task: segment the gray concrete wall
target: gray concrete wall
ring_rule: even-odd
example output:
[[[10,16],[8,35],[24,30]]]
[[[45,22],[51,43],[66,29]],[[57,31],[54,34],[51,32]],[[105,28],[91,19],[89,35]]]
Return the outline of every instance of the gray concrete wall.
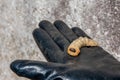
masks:
[[[12,61],[16,59],[25,59],[36,60],[45,61],[45,60],[37,46],[33,39],[32,35],[32,31],[37,27],[38,27],[38,23],[42,20],[46,19],[52,22],[58,19],[65,21],[70,27],[78,26],[79,27],[87,33],[91,37],[99,42],[101,47],[102,47],[111,54],[117,59],[120,60],[120,9],[120,0],[0,0],[0,64],[0,79],[3,80],[9,80],[7,79],[14,80],[29,80],[27,79],[18,77],[10,70],[9,66]]]

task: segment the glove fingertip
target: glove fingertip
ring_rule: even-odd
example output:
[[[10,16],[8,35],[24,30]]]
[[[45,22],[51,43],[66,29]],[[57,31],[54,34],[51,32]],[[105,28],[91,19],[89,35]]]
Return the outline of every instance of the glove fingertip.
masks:
[[[14,61],[10,64],[10,68],[13,72],[18,73],[19,69],[20,69],[20,65],[21,65],[23,61],[21,60],[16,60]]]

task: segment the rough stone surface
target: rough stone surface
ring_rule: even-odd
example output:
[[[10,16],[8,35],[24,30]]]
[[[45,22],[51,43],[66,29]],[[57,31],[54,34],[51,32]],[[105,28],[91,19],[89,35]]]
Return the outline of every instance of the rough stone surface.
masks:
[[[0,79],[3,80],[9,80],[7,79],[14,80],[27,80],[29,79],[19,77],[14,74],[10,69],[9,66],[12,61],[18,59],[25,59],[38,60],[45,61],[45,60],[33,39],[32,35],[32,31],[37,27],[38,27],[38,23],[42,20],[48,20],[53,22],[54,21],[58,19],[65,21],[70,27],[78,26],[79,27],[87,33],[91,37],[99,42],[101,47],[102,47],[120,61],[120,10],[120,0],[0,0],[0,64]]]

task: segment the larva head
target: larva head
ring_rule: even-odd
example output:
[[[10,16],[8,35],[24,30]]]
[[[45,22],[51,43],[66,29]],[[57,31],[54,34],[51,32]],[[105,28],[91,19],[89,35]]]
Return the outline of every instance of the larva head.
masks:
[[[73,47],[69,46],[67,51],[69,55],[74,56],[79,56],[77,55],[81,52],[80,51],[78,47]]]

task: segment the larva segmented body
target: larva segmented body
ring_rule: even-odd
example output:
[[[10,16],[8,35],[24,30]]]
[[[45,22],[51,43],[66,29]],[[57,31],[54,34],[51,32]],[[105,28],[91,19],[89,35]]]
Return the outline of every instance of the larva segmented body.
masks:
[[[98,46],[98,43],[95,41],[86,37],[80,37],[78,38],[71,43],[68,48],[68,50],[67,50],[69,55],[73,56],[77,56],[80,52],[80,48],[84,46]]]

